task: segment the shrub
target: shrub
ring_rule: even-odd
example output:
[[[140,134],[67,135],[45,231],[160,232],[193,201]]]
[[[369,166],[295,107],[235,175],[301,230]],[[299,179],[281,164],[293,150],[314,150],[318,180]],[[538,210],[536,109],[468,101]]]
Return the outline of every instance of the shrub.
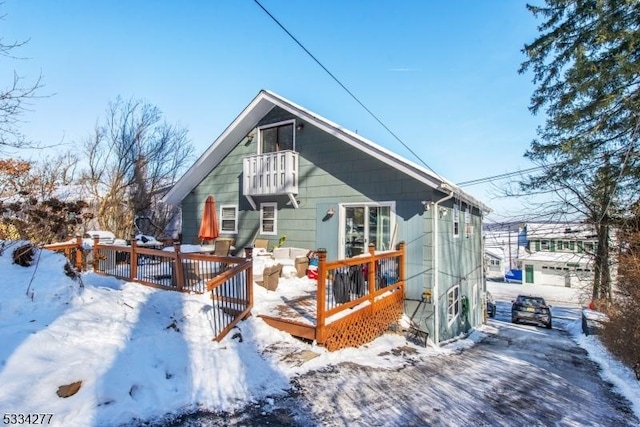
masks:
[[[623,249],[620,253],[619,258],[618,283],[611,302],[607,304],[600,304],[596,307],[608,315],[610,320],[605,323],[602,333],[602,339],[605,346],[624,363],[632,368],[640,366],[640,231],[633,231],[620,234]],[[640,381],[640,370],[636,370],[636,375]]]

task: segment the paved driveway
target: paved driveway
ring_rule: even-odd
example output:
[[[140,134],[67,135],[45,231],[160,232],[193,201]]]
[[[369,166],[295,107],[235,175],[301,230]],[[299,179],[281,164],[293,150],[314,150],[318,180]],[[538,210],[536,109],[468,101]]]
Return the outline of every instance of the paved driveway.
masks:
[[[599,377],[597,365],[590,361],[585,351],[574,343],[564,328],[580,314],[579,304],[554,300],[554,326],[552,330],[526,325],[511,325],[510,320],[510,296],[497,297],[497,317],[488,322],[483,340],[472,347],[454,354],[442,354],[423,359],[412,359],[408,349],[398,350],[396,357],[406,357],[408,362],[403,368],[392,370],[375,369],[351,363],[345,363],[309,373],[299,378],[289,396],[257,403],[240,414],[201,414],[185,418],[178,425],[404,426],[619,426],[634,426],[639,424],[629,407],[628,401],[612,391],[612,387]]]

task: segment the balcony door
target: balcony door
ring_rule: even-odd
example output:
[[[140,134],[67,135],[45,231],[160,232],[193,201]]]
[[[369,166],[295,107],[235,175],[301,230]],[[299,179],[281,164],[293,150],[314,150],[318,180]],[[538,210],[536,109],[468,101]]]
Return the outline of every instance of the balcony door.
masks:
[[[391,249],[392,239],[396,238],[392,234],[392,220],[393,202],[385,203],[347,204],[341,205],[340,214],[340,221],[341,227],[339,239],[340,239],[340,258],[347,258],[357,256],[368,252],[368,245],[373,244],[376,250],[387,250]]]

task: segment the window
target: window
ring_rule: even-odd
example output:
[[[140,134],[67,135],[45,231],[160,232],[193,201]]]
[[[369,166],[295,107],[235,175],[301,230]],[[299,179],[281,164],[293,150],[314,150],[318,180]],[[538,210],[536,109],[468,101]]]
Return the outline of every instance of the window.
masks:
[[[472,293],[471,310],[475,312],[474,308],[477,307],[478,303],[478,294],[477,285],[475,282],[472,287]]]
[[[447,310],[448,316],[448,321],[450,325],[458,316],[459,314],[459,303],[460,301],[459,288],[458,284],[451,289],[447,293],[447,298],[448,306]]]
[[[259,132],[260,136],[260,153],[268,153],[286,150],[294,150],[294,121],[289,121],[287,122],[283,122],[267,127],[260,128]]]
[[[277,203],[262,203],[260,206],[260,234],[271,235],[277,235]]]
[[[459,229],[459,218],[460,214],[459,210],[459,206],[454,204],[453,217],[453,231],[454,237],[459,237],[460,230]]]
[[[221,205],[220,210],[221,230],[221,234],[234,234],[238,233],[238,209],[237,205]]]
[[[549,251],[550,249],[550,241],[548,240],[541,240],[540,243],[542,252],[543,251]]]
[[[465,226],[465,230],[464,232],[466,237],[468,238],[473,235],[474,231],[474,228],[471,221],[472,219],[471,215],[471,211],[469,205],[466,205],[465,209],[464,218]]]

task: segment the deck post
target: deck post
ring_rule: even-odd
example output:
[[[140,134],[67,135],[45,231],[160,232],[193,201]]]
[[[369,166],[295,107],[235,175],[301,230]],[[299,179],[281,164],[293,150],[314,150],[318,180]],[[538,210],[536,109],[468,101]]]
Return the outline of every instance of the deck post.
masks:
[[[131,235],[131,245],[130,268],[130,277],[131,281],[134,281],[137,277],[137,273],[138,255],[136,251],[137,243],[136,238],[135,240],[135,235]]]
[[[174,265],[176,285],[178,291],[182,291],[184,284],[184,278],[183,265],[181,257],[180,247],[181,245],[180,241],[174,243],[174,251],[176,256],[175,258]]]
[[[253,307],[254,298],[253,293],[253,265],[248,270],[247,278],[248,282],[247,284],[248,292],[247,294],[248,298],[248,303],[250,307]],[[247,261],[252,260],[253,256],[253,247],[248,245],[245,249],[245,257]]]
[[[372,242],[368,246],[369,253],[370,255],[370,259],[368,263],[368,275],[367,279],[368,283],[368,298],[373,306],[374,300],[375,284],[376,286],[375,280],[377,275],[376,266],[377,264],[375,258],[375,246]]]
[[[325,316],[326,306],[325,308],[326,300],[326,278],[327,274],[326,269],[326,263],[327,251],[323,248],[317,249],[318,261],[317,294],[317,313],[316,336],[316,341],[319,343],[324,343],[325,339]]]
[[[83,271],[83,250],[82,239],[81,235],[76,235],[76,241],[75,262],[75,266],[78,271]]]
[[[401,252],[399,266],[399,278],[403,283],[405,280],[405,252],[406,250],[404,241],[402,241],[397,244],[397,250]]]
[[[99,260],[100,256],[99,245],[99,235],[93,235],[93,266],[94,272],[100,271],[99,270]]]

